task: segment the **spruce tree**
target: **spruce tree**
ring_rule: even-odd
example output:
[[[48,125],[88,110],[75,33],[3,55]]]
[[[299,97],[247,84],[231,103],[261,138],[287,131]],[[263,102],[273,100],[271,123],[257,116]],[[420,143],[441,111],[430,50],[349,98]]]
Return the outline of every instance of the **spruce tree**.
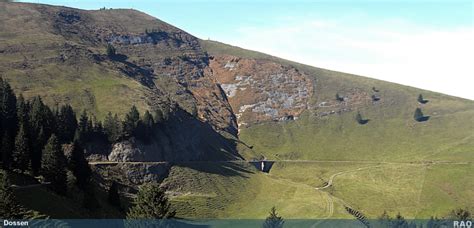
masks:
[[[46,180],[51,182],[51,186],[53,190],[59,194],[65,195],[67,188],[66,159],[56,136],[53,134],[48,141],[48,142],[43,150],[43,155],[41,171]]]
[[[147,110],[143,116],[143,120],[142,121],[146,128],[148,129],[152,129],[155,123],[154,119],[153,118],[153,117],[148,110]]]
[[[140,189],[137,196],[134,200],[134,206],[132,206],[127,214],[127,219],[169,219],[174,217],[176,213],[174,210],[172,210],[164,191],[156,184],[144,184]]]
[[[81,132],[86,132],[88,131],[88,127],[89,119],[86,111],[84,109],[80,117],[78,125],[78,130]]]
[[[86,186],[90,183],[90,179],[92,174],[92,170],[91,170],[87,161],[85,158],[84,154],[84,150],[80,145],[78,141],[74,141],[72,148],[70,162],[70,168],[73,174],[76,178],[76,184],[79,188],[84,190],[85,186]]]
[[[69,143],[73,141],[76,130],[78,126],[76,115],[70,105],[63,105],[65,106],[61,106],[58,112],[57,119],[57,128],[58,134],[59,132],[58,137],[61,143]]]
[[[108,200],[109,204],[110,204],[118,209],[122,210],[121,209],[121,202],[119,193],[118,188],[118,184],[114,181],[113,181],[108,191]]]
[[[15,148],[13,154],[13,161],[14,167],[23,171],[27,171],[31,169],[30,159],[31,149],[30,139],[28,134],[28,130],[25,126],[24,124],[21,124],[17,135],[15,139]]]
[[[10,183],[6,171],[0,169],[0,217],[4,219],[23,219],[26,213],[25,209],[19,205],[10,187]]]
[[[2,134],[0,136],[1,145],[0,149],[2,153],[3,168],[8,169],[11,167],[11,157],[13,150],[14,146],[14,142],[17,130],[18,125],[17,112],[17,100],[15,94],[7,81],[2,80],[0,86],[1,86],[0,91],[0,115],[1,117],[0,130]]]
[[[359,112],[358,112],[355,119],[356,119],[357,122],[362,125],[367,124],[369,121],[369,119],[365,119],[363,118],[361,113]]]
[[[422,104],[424,104],[429,103],[427,102],[429,101],[424,99],[422,94],[419,94],[418,98],[417,99],[418,102]]]
[[[121,135],[121,131],[120,120],[119,120],[117,115],[112,116],[112,114],[113,113],[109,112],[106,117],[104,121],[104,131],[106,134],[109,142],[112,143],[118,141]]]
[[[129,112],[130,113],[127,113],[123,123],[123,132],[126,137],[131,137],[133,136],[138,125],[140,120],[140,116],[138,111],[135,105],[134,104]]]
[[[42,150],[50,137],[56,129],[56,124],[54,115],[50,108],[44,104],[39,96],[32,99],[31,108],[29,117],[30,121],[30,134],[32,142],[32,147],[33,149],[31,157],[33,174],[37,174],[41,168]]]
[[[417,108],[415,111],[414,115],[414,119],[417,121],[422,121],[424,116],[424,115],[420,108]]]
[[[138,124],[136,131],[136,136],[142,140],[146,142],[150,141],[152,134],[153,134],[154,120],[152,116],[149,112],[150,111],[146,111],[142,119]]]
[[[79,119],[77,131],[78,136],[77,140],[78,140],[82,143],[88,141],[90,135],[91,127],[91,122],[86,111],[84,109]]]
[[[277,215],[276,208],[274,207],[272,207],[269,215],[266,219],[263,225],[263,228],[279,228],[283,227],[284,221],[282,217]]]
[[[20,95],[17,102],[17,110],[18,122],[19,124],[23,124],[28,127],[25,128],[29,129],[29,116],[30,106],[29,102],[25,100],[23,96],[20,93]]]

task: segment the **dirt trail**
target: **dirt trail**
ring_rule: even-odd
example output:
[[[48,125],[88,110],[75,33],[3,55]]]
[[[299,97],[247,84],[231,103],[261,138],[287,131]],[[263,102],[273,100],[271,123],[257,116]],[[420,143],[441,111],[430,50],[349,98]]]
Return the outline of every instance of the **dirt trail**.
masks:
[[[367,169],[379,167],[382,165],[376,165],[378,166],[373,166],[357,168],[358,169],[352,170],[342,171],[334,174],[330,176],[329,180],[327,181],[325,186],[315,188],[315,189],[320,190],[325,189],[331,186],[335,177],[346,173],[361,171]]]

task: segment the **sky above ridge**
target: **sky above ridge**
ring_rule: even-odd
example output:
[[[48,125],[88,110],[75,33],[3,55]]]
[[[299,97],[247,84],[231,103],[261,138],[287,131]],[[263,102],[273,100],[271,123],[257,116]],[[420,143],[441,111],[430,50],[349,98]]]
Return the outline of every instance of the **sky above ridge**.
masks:
[[[182,29],[202,39],[210,39],[319,67],[356,74],[462,97],[474,100],[474,1],[451,0],[399,0],[351,0],[314,1],[306,0],[207,0],[135,0],[131,1],[113,0],[35,0],[30,2],[60,5],[84,9],[113,8],[133,8],[147,13]]]

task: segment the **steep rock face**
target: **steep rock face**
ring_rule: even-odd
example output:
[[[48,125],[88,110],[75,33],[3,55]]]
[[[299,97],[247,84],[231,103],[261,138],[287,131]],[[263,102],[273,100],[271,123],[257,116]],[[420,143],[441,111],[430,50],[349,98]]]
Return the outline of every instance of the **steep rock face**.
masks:
[[[211,61],[210,65],[214,73],[213,75],[220,84],[221,87],[225,92],[234,112],[238,119],[239,126],[270,120],[291,120],[297,118],[302,112],[308,108],[308,101],[313,92],[313,84],[306,74],[292,67],[287,67],[270,61],[239,58],[231,56],[223,55],[213,57]]]
[[[157,139],[148,146],[127,142],[115,145],[110,156],[99,147],[88,148],[89,155],[99,154],[112,160],[127,161],[222,159],[236,154],[235,144],[222,134],[237,136],[238,126],[270,120],[289,120],[297,118],[306,107],[313,90],[312,83],[305,74],[291,67],[287,67],[268,61],[236,58],[231,56],[209,56],[202,48],[197,38],[185,32],[145,14],[132,10],[103,10],[89,11],[60,7],[19,3],[1,3],[3,11],[0,15],[4,28],[0,33],[0,51],[4,55],[0,64],[0,74],[12,81],[14,89],[28,97],[42,94],[49,105],[70,103],[78,110],[84,109],[103,117],[109,110],[123,115],[134,103],[142,111],[164,110],[174,117],[159,130],[161,139]],[[115,47],[117,53],[111,57],[105,53],[108,43]],[[112,84],[121,79],[123,83]]]

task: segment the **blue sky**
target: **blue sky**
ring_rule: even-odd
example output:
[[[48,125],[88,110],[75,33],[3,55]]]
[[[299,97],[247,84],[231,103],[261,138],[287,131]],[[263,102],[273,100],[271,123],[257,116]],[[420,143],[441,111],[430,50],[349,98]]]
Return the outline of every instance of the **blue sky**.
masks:
[[[67,1],[53,0],[38,0],[33,2],[67,6],[85,9],[112,8],[133,8],[145,12],[182,29],[200,38],[216,40],[238,46],[263,52],[315,66],[357,74],[468,98],[474,100],[474,90],[468,85],[474,85],[474,71],[471,62],[474,58],[474,15],[473,1],[449,0],[424,1],[408,0],[399,1],[389,0],[351,0],[314,1],[306,0],[295,1],[285,0],[231,0],[211,1],[197,0],[153,1],[137,0],[131,1],[113,0],[71,0]]]

